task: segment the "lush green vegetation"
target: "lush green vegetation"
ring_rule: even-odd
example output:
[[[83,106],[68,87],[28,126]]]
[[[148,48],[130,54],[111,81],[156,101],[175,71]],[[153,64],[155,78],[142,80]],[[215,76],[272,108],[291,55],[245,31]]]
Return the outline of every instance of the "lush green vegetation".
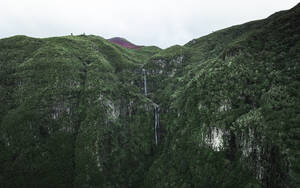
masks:
[[[123,48],[97,36],[87,35],[39,39],[22,36],[17,36],[0,40],[0,183],[2,187],[144,187],[207,187],[282,188],[286,187],[295,188],[300,185],[300,131],[300,76],[300,25],[298,19],[300,15],[300,5],[290,10],[277,13],[266,19],[231,27],[191,41],[183,46],[176,45],[164,50],[154,47],[143,47],[137,50]],[[159,119],[159,127],[154,127]],[[155,144],[155,135],[159,137]],[[147,91],[145,96],[145,81]]]

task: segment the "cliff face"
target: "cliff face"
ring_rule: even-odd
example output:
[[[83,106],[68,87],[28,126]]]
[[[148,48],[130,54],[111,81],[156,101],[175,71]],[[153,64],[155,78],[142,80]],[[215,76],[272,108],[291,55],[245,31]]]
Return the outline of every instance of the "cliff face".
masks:
[[[298,115],[300,103],[299,90],[300,86],[299,75],[300,27],[298,20],[300,12],[299,5],[290,10],[277,13],[264,20],[256,21],[218,31],[207,36],[195,39],[183,46],[173,46],[164,50],[154,47],[141,47],[137,50],[127,49],[96,36],[70,36],[54,38],[40,39],[18,36],[0,40],[0,169],[0,184],[7,187],[160,187],[296,187],[299,180],[298,133],[300,121]]]

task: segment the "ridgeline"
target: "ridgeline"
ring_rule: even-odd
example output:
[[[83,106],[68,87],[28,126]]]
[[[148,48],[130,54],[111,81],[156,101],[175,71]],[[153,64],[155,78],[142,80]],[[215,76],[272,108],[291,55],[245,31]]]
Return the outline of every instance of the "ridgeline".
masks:
[[[265,19],[230,27],[193,40],[182,46],[176,45],[163,50],[153,46],[137,46],[123,39],[120,44],[116,42],[92,35],[68,36],[38,39],[25,36],[16,36],[0,40],[0,185],[4,188],[27,187],[59,188],[110,187],[147,187],[151,188],[176,187],[189,188],[193,187],[252,188],[297,188],[300,183],[300,159],[299,154],[300,136],[300,23],[300,3],[292,9],[276,13]]]

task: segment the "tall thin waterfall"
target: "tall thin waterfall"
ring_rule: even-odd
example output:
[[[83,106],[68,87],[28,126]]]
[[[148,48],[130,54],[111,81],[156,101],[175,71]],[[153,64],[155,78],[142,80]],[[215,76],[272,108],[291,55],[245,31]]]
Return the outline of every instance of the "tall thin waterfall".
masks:
[[[156,104],[154,104],[154,108],[155,122],[155,128],[154,126],[155,130],[155,142],[156,146],[158,144],[158,140],[160,125],[159,123],[160,119],[159,115],[160,109],[158,105]]]
[[[155,103],[153,103],[154,109],[154,117],[155,115],[154,125],[155,141],[156,146],[158,143],[159,138],[160,124],[160,113],[159,115],[160,110],[159,105]],[[146,97],[147,95],[147,85],[146,70],[144,69],[142,69],[144,82],[144,93]]]
[[[146,74],[146,70],[144,69],[142,69],[143,73],[144,81],[144,91],[146,97],[147,95],[147,85]]]

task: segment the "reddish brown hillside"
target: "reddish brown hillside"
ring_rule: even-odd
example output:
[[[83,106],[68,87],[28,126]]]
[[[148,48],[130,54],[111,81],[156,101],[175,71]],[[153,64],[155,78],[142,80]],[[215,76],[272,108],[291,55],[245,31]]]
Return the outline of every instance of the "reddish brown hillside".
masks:
[[[142,47],[140,46],[136,46],[138,45],[133,44],[125,39],[119,37],[115,37],[115,38],[108,39],[109,41],[115,44],[117,44],[126,48],[131,49],[138,49]]]

